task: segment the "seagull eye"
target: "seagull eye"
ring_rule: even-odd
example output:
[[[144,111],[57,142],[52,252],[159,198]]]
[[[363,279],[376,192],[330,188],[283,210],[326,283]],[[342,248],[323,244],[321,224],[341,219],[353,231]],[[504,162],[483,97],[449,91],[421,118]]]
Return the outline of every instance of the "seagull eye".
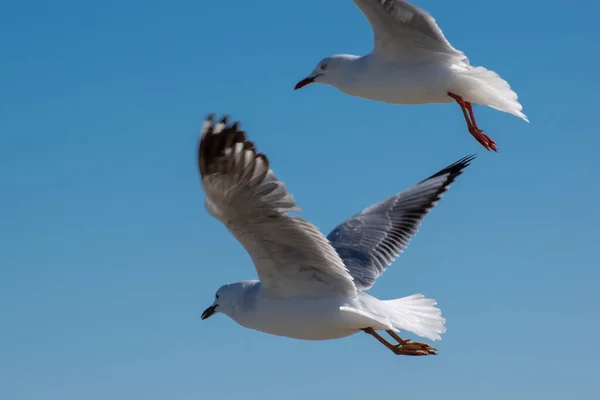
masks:
[[[325,64],[321,64],[320,67],[321,70],[325,70],[327,69],[327,65]]]
[[[219,295],[217,293],[216,295],[216,299],[218,300],[219,299]]]

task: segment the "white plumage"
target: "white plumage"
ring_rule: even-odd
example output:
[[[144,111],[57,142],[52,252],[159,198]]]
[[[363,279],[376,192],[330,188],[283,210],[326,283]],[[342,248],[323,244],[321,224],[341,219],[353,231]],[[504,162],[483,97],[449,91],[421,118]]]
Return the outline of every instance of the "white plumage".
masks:
[[[311,83],[321,83],[330,85],[349,95],[382,102],[407,105],[457,102],[460,106],[469,131],[487,150],[497,150],[496,143],[477,126],[471,103],[485,105],[514,115],[528,122],[517,96],[508,83],[495,72],[480,66],[472,66],[463,52],[454,48],[446,38],[431,15],[404,0],[353,0],[371,23],[374,39],[373,52],[363,56],[340,54],[322,59],[308,77],[299,82],[294,89],[299,89]]]
[[[364,210],[340,225],[326,238],[315,226],[303,219],[287,214],[300,210],[283,183],[276,178],[265,155],[258,153],[238,124],[228,124],[226,117],[215,125],[211,116],[204,124],[199,145],[198,162],[206,197],[205,205],[210,214],[222,222],[245,248],[255,265],[260,281],[245,281],[224,285],[217,291],[214,302],[203,314],[203,319],[217,312],[222,312],[243,326],[272,334],[310,340],[326,340],[350,335],[362,330],[372,335],[398,354],[420,355],[435,354],[435,349],[423,343],[414,343],[397,338],[399,344],[394,346],[386,342],[373,330],[385,330],[393,336],[395,331],[406,330],[433,340],[441,339],[445,321],[434,301],[419,294],[393,300],[383,301],[364,293],[401,252],[417,229],[420,222],[474,156],[465,157],[414,186]]]

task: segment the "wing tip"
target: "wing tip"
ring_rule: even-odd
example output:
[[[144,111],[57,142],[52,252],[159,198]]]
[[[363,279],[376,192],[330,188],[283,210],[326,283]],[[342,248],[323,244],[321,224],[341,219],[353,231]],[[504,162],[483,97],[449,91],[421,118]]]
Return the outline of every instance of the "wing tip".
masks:
[[[244,148],[253,147],[252,143],[246,140],[246,136],[244,131],[240,129],[240,122],[236,121],[230,122],[230,116],[224,113],[218,120],[215,113],[209,113],[205,118],[200,131],[198,147],[197,148],[197,160],[201,176],[206,175],[209,171],[210,166],[217,158],[221,156],[227,147],[239,142],[244,143]]]
[[[455,178],[462,174],[463,170],[471,164],[471,162],[477,158],[477,154],[469,154],[446,167],[422,181],[421,183],[434,178],[445,175],[449,175],[447,184],[451,183]]]
[[[216,134],[220,132],[225,129],[230,129],[239,130],[240,122],[235,120],[233,124],[229,125],[230,116],[227,114],[222,115],[216,124],[215,122],[216,114],[214,113],[209,113],[205,118],[202,127],[200,131],[200,137],[201,139],[209,134]]]
[[[246,131],[240,129],[241,125],[240,121],[232,120],[231,122],[229,114],[224,114],[217,120],[215,113],[208,113],[201,128],[197,148],[197,161],[201,179],[223,168],[223,163],[219,161],[223,156],[231,160],[231,155],[226,154],[226,149],[233,149],[238,144],[242,144],[242,150],[247,151],[251,151],[255,160],[260,160],[263,164],[262,169],[266,175],[269,169],[269,158],[264,154],[258,152],[253,142],[247,139]],[[233,163],[236,164],[239,160],[233,157]]]

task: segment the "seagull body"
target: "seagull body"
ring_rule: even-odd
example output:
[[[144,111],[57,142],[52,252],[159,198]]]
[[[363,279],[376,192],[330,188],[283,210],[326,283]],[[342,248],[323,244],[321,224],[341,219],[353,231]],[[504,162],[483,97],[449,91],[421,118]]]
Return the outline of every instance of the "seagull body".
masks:
[[[516,95],[507,82],[496,73],[481,66],[471,66],[464,53],[454,48],[445,37],[433,18],[426,12],[403,0],[353,0],[371,23],[374,35],[374,49],[369,55],[359,56],[340,54],[322,59],[308,77],[297,83],[295,89],[299,89],[311,83],[321,83],[330,85],[349,95],[388,103],[408,105],[457,102],[460,106],[470,133],[488,150],[497,150],[496,143],[478,128],[471,104],[482,104],[515,115],[528,122]]]
[[[244,281],[223,285],[216,293],[214,303],[203,312],[202,320],[216,313],[223,313],[244,327],[275,335],[308,340],[324,340],[344,337],[363,331],[373,336],[396,354],[415,355],[435,354],[435,349],[426,344],[402,339],[395,332],[406,330],[432,340],[438,340],[445,331],[445,321],[435,301],[420,294],[384,301],[364,293],[403,250],[425,216],[474,156],[465,157],[409,189],[367,208],[338,226],[326,237],[310,222],[287,213],[301,211],[283,183],[275,177],[264,154],[258,153],[237,123],[229,124],[226,118],[215,124],[210,116],[204,123],[198,148],[198,160],[202,184],[206,195],[205,206],[208,212],[225,225],[247,251],[254,264],[260,280]],[[384,330],[399,343],[393,346],[375,331]]]
[[[218,292],[218,310],[244,327],[270,334],[305,340],[325,340],[341,338],[355,334],[367,327],[377,330],[409,331],[432,340],[441,340],[440,334],[445,332],[444,321],[439,310],[434,307],[436,301],[417,295],[390,301],[383,301],[360,291],[353,296],[331,295],[320,297],[274,297],[262,288],[260,281],[244,281],[225,285]],[[411,309],[424,311],[426,318],[420,318],[412,313],[402,310],[405,306]],[[224,303],[224,299],[231,300]]]
[[[414,65],[400,65],[394,62],[381,63],[372,53],[362,57],[344,54],[330,57],[321,62],[327,64],[327,70],[343,70],[343,73],[335,74],[331,84],[339,90],[346,94],[357,97],[394,104],[413,105],[435,103],[450,103],[454,101],[443,88],[447,87],[455,89],[458,85],[455,78],[455,73],[464,70],[464,67],[443,65],[436,63],[426,63]],[[320,77],[313,82],[322,82]],[[399,86],[403,90],[398,90]]]

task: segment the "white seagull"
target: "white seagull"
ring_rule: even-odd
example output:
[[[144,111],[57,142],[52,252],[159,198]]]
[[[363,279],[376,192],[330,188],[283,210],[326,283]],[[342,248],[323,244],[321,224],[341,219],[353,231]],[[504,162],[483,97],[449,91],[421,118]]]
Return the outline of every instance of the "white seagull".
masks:
[[[460,105],[469,131],[477,141],[487,149],[497,151],[496,143],[477,126],[471,103],[482,104],[517,116],[528,122],[526,115],[521,112],[522,108],[517,95],[498,74],[481,66],[472,67],[464,53],[454,48],[445,37],[433,18],[426,12],[403,0],[352,0],[362,11],[370,23],[374,34],[374,50],[365,56],[341,54],[322,59],[309,76],[296,84],[295,91],[311,83],[321,83],[330,85],[349,95],[394,104],[406,104],[449,103],[455,101]]]
[[[216,313],[223,313],[242,326],[270,334],[305,340],[324,340],[344,337],[363,331],[373,336],[396,354],[411,355],[436,354],[436,349],[426,344],[402,339],[395,332],[403,330],[433,340],[439,340],[445,331],[445,321],[434,300],[417,294],[397,299],[383,301],[364,293],[403,250],[427,213],[440,199],[449,186],[475,156],[468,156],[447,167],[418,184],[362,211],[334,229],[327,238],[310,222],[287,213],[301,211],[283,183],[276,178],[265,155],[258,152],[237,123],[229,124],[226,116],[215,125],[211,114],[204,123],[198,148],[198,162],[203,188],[206,194],[205,206],[208,212],[226,226],[250,255],[261,281],[249,280],[224,285],[217,290],[213,304],[203,312],[201,318],[205,319]],[[375,331],[384,330],[399,343],[393,345]]]

